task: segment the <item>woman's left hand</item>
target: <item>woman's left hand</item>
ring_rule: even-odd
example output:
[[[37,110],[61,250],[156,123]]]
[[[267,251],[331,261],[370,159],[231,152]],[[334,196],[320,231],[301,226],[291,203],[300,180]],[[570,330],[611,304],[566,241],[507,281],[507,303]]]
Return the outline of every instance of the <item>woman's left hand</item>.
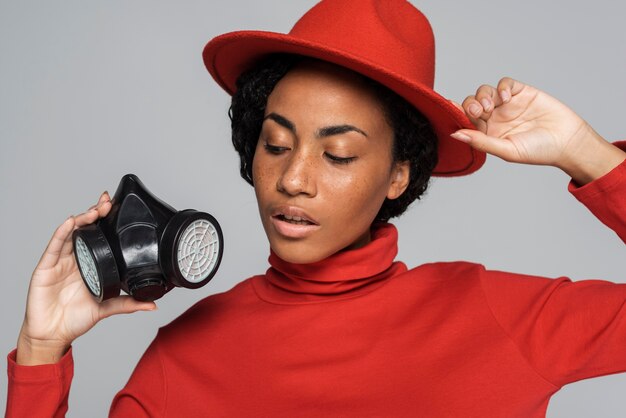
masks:
[[[521,82],[505,76],[498,83],[497,87],[486,85],[480,86],[475,95],[467,96],[462,105],[452,102],[467,115],[478,130],[462,129],[451,135],[456,139],[466,142],[473,147],[499,157],[506,161],[529,164],[550,165],[560,168],[582,185],[608,172],[626,158],[626,154],[599,136],[588,123],[567,106],[544,92]]]

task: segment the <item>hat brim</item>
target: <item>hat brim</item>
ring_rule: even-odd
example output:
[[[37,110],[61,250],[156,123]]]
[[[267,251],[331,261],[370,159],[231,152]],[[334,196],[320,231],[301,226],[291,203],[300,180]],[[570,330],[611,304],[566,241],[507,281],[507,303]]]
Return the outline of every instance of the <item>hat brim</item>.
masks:
[[[262,57],[271,53],[292,53],[316,58],[334,63],[358,72],[386,86],[401,96],[414,106],[429,119],[439,140],[439,161],[433,172],[434,176],[446,177],[467,175],[479,169],[485,162],[486,154],[450,137],[451,133],[462,128],[477,129],[463,112],[456,108],[451,102],[428,87],[415,82],[387,69],[380,63],[366,60],[347,51],[334,49],[286,34],[262,31],[236,31],[217,36],[207,43],[203,51],[203,58],[206,68],[218,84],[231,95],[236,91],[236,80],[241,73],[250,68]]]

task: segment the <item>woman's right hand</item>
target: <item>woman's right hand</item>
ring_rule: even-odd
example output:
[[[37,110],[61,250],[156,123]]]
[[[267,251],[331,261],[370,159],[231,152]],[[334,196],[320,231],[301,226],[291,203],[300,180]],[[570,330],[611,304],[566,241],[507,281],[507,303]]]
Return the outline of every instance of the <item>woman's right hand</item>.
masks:
[[[155,302],[140,302],[127,295],[121,296],[98,303],[89,292],[80,275],[73,251],[72,233],[75,229],[94,222],[107,215],[111,208],[110,196],[104,191],[97,203],[82,214],[70,217],[56,229],[32,275],[27,298],[26,313],[17,344],[16,363],[26,365],[56,363],[67,351],[74,340],[86,332],[102,319],[115,314],[129,313],[141,310],[156,310]]]

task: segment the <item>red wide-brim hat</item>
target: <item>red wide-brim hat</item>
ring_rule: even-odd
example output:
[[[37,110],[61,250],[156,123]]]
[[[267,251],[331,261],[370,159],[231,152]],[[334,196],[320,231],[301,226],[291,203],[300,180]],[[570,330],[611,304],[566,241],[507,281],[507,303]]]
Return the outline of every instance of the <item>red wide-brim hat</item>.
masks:
[[[323,0],[301,17],[288,34],[263,31],[236,31],[217,36],[208,42],[203,51],[203,58],[207,69],[218,84],[231,95],[236,91],[236,79],[265,55],[273,53],[292,53],[316,58],[343,66],[362,74],[386,86],[407,100],[429,119],[439,140],[439,159],[432,175],[439,176],[459,176],[469,174],[479,169],[485,161],[486,154],[448,136],[460,128],[476,129],[466,115],[448,100],[434,91],[435,52],[433,31],[426,17],[416,8],[405,0]]]

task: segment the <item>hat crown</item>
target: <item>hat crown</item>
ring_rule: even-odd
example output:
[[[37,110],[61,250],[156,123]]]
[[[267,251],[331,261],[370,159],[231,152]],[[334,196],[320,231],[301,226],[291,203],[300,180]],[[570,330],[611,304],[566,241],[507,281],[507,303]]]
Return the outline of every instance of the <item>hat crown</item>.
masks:
[[[236,31],[213,38],[205,47],[203,56],[206,67],[217,82],[231,95],[236,91],[238,77],[266,55],[278,53],[297,54],[327,61],[348,68],[376,81],[398,94],[423,114],[430,122],[439,140],[438,149],[439,160],[433,172],[436,176],[456,176],[469,174],[480,168],[484,163],[486,154],[460,141],[451,138],[450,134],[460,128],[476,129],[463,111],[458,109],[447,99],[434,91],[435,49],[434,35],[430,23],[421,12],[405,0],[322,0],[299,19],[288,34],[263,31]]]
[[[384,62],[385,66],[399,75],[433,88],[434,84],[435,56],[434,36],[430,23],[424,15],[407,1],[403,0],[323,0],[312,8],[295,23],[289,34],[300,39],[322,45],[371,62],[372,64]]]

